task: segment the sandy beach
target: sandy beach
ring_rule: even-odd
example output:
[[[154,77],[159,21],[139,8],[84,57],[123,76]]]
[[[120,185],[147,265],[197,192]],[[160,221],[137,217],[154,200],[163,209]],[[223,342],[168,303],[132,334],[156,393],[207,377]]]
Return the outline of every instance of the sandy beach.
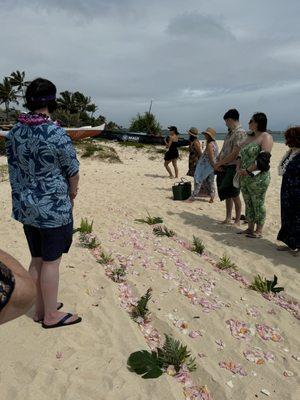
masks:
[[[117,261],[128,266],[127,280],[138,298],[151,286],[153,291],[149,307],[152,315],[151,323],[161,335],[170,334],[187,346],[196,360],[197,370],[191,374],[195,384],[207,386],[214,400],[248,400],[269,398],[275,400],[295,400],[300,398],[300,354],[299,321],[292,312],[250,290],[227,273],[216,269],[213,264],[226,253],[238,267],[238,273],[250,282],[258,273],[270,279],[275,273],[286,297],[299,302],[299,258],[288,253],[275,251],[276,238],[280,225],[280,179],[276,168],[286,149],[284,144],[274,144],[271,163],[271,183],[267,193],[267,219],[263,239],[251,239],[236,234],[236,228],[219,224],[225,213],[225,205],[217,199],[211,204],[205,199],[189,204],[173,201],[171,187],[174,182],[167,177],[163,165],[163,156],[145,148],[123,147],[115,143],[107,143],[115,148],[123,163],[117,164],[104,162],[94,157],[81,159],[81,182],[74,213],[75,227],[85,217],[94,221],[93,231],[101,243],[101,247]],[[120,288],[106,276],[104,267],[98,263],[90,251],[80,246],[76,233],[72,247],[62,261],[59,300],[65,304],[64,310],[79,313],[83,318],[83,323],[71,327],[46,331],[32,321],[30,314],[0,327],[1,364],[0,369],[0,398],[4,400],[149,400],[184,400],[183,386],[175,378],[164,374],[156,380],[146,380],[127,370],[127,359],[132,352],[149,348],[139,328],[120,304]],[[9,182],[5,179],[0,185],[0,247],[15,257],[28,269],[30,257],[21,224],[11,218],[11,195]],[[148,211],[151,215],[163,217],[164,225],[176,232],[175,238],[155,237],[150,226],[136,223],[134,219],[146,217]],[[184,247],[179,240],[192,241],[194,234],[205,243],[206,256],[200,256]],[[252,351],[268,354],[263,362],[257,364],[245,356]],[[266,336],[262,339],[260,326],[272,327],[279,336],[275,340]],[[233,333],[237,322],[245,322],[250,329],[244,336]],[[219,366],[231,361],[247,374],[234,373]],[[187,154],[183,153],[179,164],[180,177],[185,177],[187,170]],[[203,299],[201,304],[191,304],[195,293]],[[6,159],[0,156],[0,165],[5,165]],[[194,338],[192,332],[199,332]]]

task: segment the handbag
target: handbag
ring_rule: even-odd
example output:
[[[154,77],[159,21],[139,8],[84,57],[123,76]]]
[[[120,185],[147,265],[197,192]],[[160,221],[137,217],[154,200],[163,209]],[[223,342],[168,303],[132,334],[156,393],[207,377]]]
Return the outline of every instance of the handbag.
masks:
[[[184,200],[188,199],[191,195],[191,182],[187,181],[182,178],[180,182],[176,183],[172,186],[173,196],[173,200]]]

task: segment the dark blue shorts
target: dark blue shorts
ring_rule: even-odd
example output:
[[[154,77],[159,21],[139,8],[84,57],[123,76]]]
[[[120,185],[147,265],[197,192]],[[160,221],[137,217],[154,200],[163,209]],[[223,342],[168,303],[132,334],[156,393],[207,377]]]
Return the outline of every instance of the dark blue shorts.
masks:
[[[32,257],[41,257],[45,261],[53,261],[61,257],[63,253],[68,253],[70,247],[72,243],[73,229],[73,221],[69,224],[64,226],[52,228],[38,228],[31,226],[27,225],[23,225],[23,227],[30,251]]]

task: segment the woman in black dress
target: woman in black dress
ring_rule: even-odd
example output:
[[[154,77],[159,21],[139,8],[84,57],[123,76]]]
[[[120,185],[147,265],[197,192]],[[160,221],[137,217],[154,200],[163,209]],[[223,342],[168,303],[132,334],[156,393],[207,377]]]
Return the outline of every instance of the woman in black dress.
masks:
[[[285,132],[286,145],[290,148],[286,155],[283,158],[279,166],[279,174],[283,176],[281,190],[281,227],[277,239],[288,246],[279,246],[277,249],[282,251],[287,250],[292,250],[295,255],[299,254],[300,244],[300,126],[296,127],[290,128]]]
[[[166,140],[166,145],[168,149],[164,157],[164,165],[168,173],[170,178],[174,177],[170,167],[169,164],[172,163],[175,173],[175,178],[178,178],[178,172],[177,159],[179,158],[179,154],[177,146],[178,146],[178,138],[179,134],[176,127],[174,126],[173,126],[168,127],[168,128],[170,132],[169,136]]]

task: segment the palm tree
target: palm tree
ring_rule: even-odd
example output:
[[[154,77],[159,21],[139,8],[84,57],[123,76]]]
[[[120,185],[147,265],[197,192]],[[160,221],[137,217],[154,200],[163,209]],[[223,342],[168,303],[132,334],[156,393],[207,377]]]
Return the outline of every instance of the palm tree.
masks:
[[[86,108],[86,111],[91,113],[91,117],[92,119],[94,117],[94,113],[97,111],[98,107],[93,103],[89,104],[88,104]]]
[[[20,72],[19,70],[16,71],[11,73],[10,77],[7,79],[9,79],[12,86],[15,87],[16,87],[17,92],[21,92],[21,96],[24,97],[24,88],[27,87],[30,82],[29,81],[25,81],[25,71]]]
[[[13,87],[11,83],[9,78],[5,77],[2,83],[0,83],[0,104],[5,104],[6,114],[7,121],[9,118],[9,109],[10,111],[9,104],[12,102],[18,104],[17,96],[16,91]]]
[[[63,110],[70,113],[71,114],[76,114],[78,111],[73,93],[68,91],[64,91],[60,93],[60,96],[57,100],[58,107]]]
[[[78,112],[86,112],[88,107],[91,103],[91,99],[89,96],[85,96],[85,95],[78,91],[77,90],[74,94],[74,97],[75,103],[78,109]]]

